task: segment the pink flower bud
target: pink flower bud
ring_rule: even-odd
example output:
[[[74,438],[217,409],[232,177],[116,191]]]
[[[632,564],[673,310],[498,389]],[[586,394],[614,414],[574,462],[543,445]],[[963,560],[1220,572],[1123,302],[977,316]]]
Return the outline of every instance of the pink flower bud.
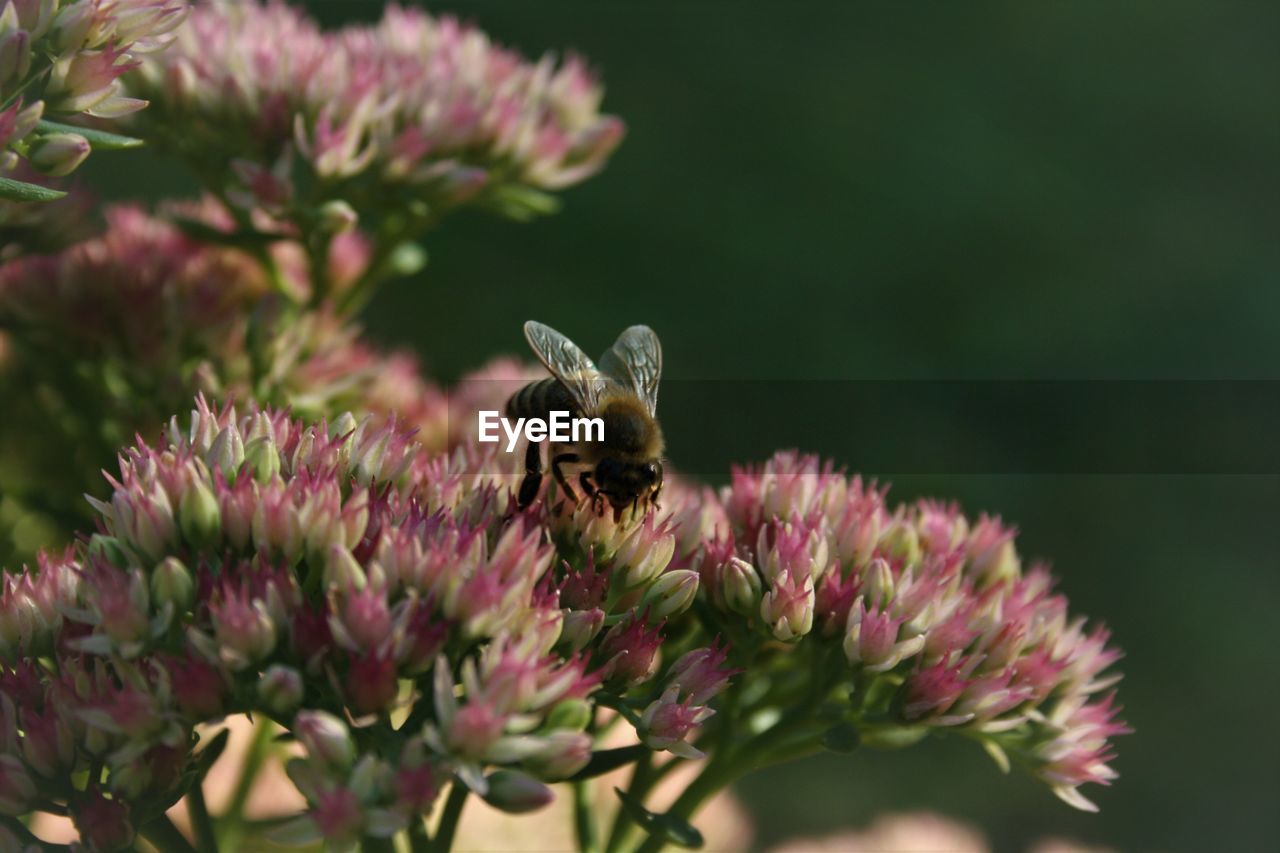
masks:
[[[89,155],[92,150],[87,139],[79,134],[69,133],[52,133],[40,137],[33,142],[29,150],[29,159],[32,165],[43,173],[53,177],[59,177],[71,174]]]
[[[439,792],[439,786],[435,772],[430,764],[423,763],[412,767],[401,766],[396,772],[392,781],[396,807],[410,814],[428,814]]]
[[[524,765],[531,773],[546,781],[560,781],[568,778],[583,768],[591,760],[593,737],[583,732],[561,730],[552,732],[543,739],[543,745],[524,761]]]
[[[284,715],[294,710],[301,702],[305,691],[301,674],[294,668],[279,664],[273,664],[264,673],[257,686],[258,697],[265,707],[277,715]]]
[[[71,812],[75,825],[80,834],[80,841],[93,850],[113,851],[130,847],[134,839],[134,829],[130,821],[128,806],[122,800],[106,798],[99,789],[93,788],[80,799],[72,802]]]
[[[387,709],[396,699],[398,691],[396,665],[390,655],[369,651],[352,658],[346,680],[345,693],[348,701],[357,713],[371,713]]]
[[[355,758],[355,748],[345,723],[336,716],[324,711],[304,710],[296,715],[293,728],[295,734],[312,760],[323,766],[342,771],[350,768]]]
[[[341,630],[354,645],[355,650],[374,649],[388,640],[391,628],[391,612],[388,604],[385,590],[369,585],[348,595],[342,609],[342,620],[333,625],[335,636]]]
[[[657,664],[657,651],[661,641],[661,625],[649,626],[644,619],[632,616],[612,627],[606,634],[600,644],[599,652],[605,662],[601,669],[605,680],[616,680],[630,686],[644,682],[652,676]]]
[[[170,658],[166,663],[173,694],[179,707],[186,716],[198,720],[205,720],[219,717],[224,711],[224,698],[228,689],[226,682],[214,667],[194,656],[183,658]]]
[[[686,696],[696,705],[704,705],[727,686],[731,677],[741,671],[724,667],[727,657],[727,648],[716,643],[711,646],[698,648],[687,653],[672,664],[668,674],[671,683],[677,687],[681,694]]]
[[[816,601],[813,577],[796,578],[789,572],[784,572],[775,579],[770,589],[761,599],[760,616],[770,627],[774,636],[784,642],[790,642],[807,634],[812,630]]]
[[[353,792],[343,787],[335,787],[319,793],[318,797],[310,814],[321,834],[330,845],[344,849],[359,839],[364,822],[364,816],[359,800]]]
[[[484,755],[502,735],[507,722],[505,716],[498,714],[495,709],[483,702],[471,702],[458,710],[449,726],[447,733],[447,742],[459,755],[470,758],[478,758]]]
[[[32,708],[22,708],[24,736],[22,741],[23,755],[27,763],[38,773],[46,778],[57,779],[59,773],[69,770],[74,764],[76,745],[71,727],[59,711],[50,704],[45,707],[43,715]]]
[[[699,724],[715,713],[709,708],[696,705],[688,698],[683,701],[678,701],[678,687],[668,687],[662,697],[650,704],[643,713],[641,719],[642,741],[653,749],[669,751],[684,758],[695,759],[702,757],[702,753],[685,740],[691,731]]]
[[[220,647],[231,655],[232,666],[238,669],[267,656],[274,649],[276,642],[276,629],[271,615],[264,600],[253,597],[246,588],[234,589],[225,586],[210,605],[210,613]]]

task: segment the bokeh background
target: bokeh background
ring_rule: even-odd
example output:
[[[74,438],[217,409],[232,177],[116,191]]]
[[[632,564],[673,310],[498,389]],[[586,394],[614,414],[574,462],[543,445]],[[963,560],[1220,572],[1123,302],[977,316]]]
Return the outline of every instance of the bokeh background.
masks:
[[[1117,785],[1097,793],[1101,814],[1077,814],[1019,775],[1003,777],[973,745],[940,738],[903,753],[821,758],[748,777],[738,789],[755,820],[759,845],[867,824],[880,812],[928,808],[977,825],[1001,851],[1050,834],[1132,850],[1270,849],[1280,840],[1280,703],[1277,414],[1280,361],[1280,128],[1279,5],[1248,2],[1016,3],[973,4],[435,2],[527,53],[572,47],[604,72],[607,109],[625,118],[630,134],[605,174],[568,193],[562,214],[528,226],[473,215],[452,220],[430,240],[427,272],[384,291],[366,318],[375,337],[416,349],[432,375],[448,381],[501,352],[520,353],[519,322],[535,316],[596,351],[624,325],[646,321],[661,333],[673,388],[663,407],[673,462],[683,470],[724,480],[723,448],[745,462],[797,443],[892,483],[898,499],[937,494],[1017,521],[1025,554],[1050,556],[1076,611],[1104,617],[1127,652],[1122,699],[1137,734],[1121,741]],[[143,153],[92,158],[86,175],[108,199],[193,192],[181,174]],[[306,4],[327,23],[379,15],[376,0],[323,0]],[[1028,405],[1015,383],[1007,409],[989,380],[1054,380],[1061,393]],[[890,390],[882,407],[867,388]]]

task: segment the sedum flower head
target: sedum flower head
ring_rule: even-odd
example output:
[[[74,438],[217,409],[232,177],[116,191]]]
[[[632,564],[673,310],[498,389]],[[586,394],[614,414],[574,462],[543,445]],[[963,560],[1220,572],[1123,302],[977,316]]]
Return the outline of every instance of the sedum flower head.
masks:
[[[9,0],[0,7],[0,111],[0,177],[25,160],[45,175],[58,176],[70,173],[88,156],[90,141],[70,128],[41,124],[41,119],[61,119],[83,115],[110,119],[142,109],[147,101],[124,95],[120,78],[138,65],[139,57],[165,48],[187,13],[186,0]]]
[[[86,832],[100,810],[112,810],[119,838],[133,837],[132,809],[170,794],[201,761],[196,725],[241,712],[261,713],[290,728],[305,750],[287,769],[311,808],[292,830],[338,842],[391,835],[430,810],[441,784],[451,779],[514,809],[508,779],[558,781],[578,773],[592,757],[591,705],[603,688],[666,696],[644,723],[647,743],[682,754],[695,754],[686,741],[730,679],[722,645],[689,652],[671,665],[661,655],[666,619],[652,611],[674,596],[693,598],[697,573],[657,565],[634,580],[635,555],[597,560],[591,549],[558,549],[549,542],[550,510],[541,506],[515,514],[483,457],[425,452],[409,432],[383,419],[342,417],[310,424],[273,409],[213,407],[200,398],[186,423],[172,419],[157,444],[140,441],[123,450],[107,496],[91,499],[98,532],[62,554],[42,556],[35,568],[6,576],[0,594],[0,757],[12,813],[65,806]],[[72,796],[50,780],[79,773],[99,759],[105,763],[103,790]],[[642,536],[669,559],[667,523],[624,519],[620,537]],[[398,745],[376,755],[362,751],[371,740]],[[593,631],[582,630],[582,614],[599,614]]]
[[[107,208],[105,232],[54,253],[22,256],[0,268],[0,320],[12,345],[0,361],[0,403],[12,414],[0,427],[10,438],[0,453],[0,485],[15,497],[39,488],[42,502],[69,516],[82,514],[81,494],[97,483],[86,474],[110,465],[118,446],[140,430],[145,434],[198,391],[241,399],[256,398],[288,406],[310,417],[334,416],[348,409],[388,416],[393,412],[418,428],[421,442],[442,449],[448,441],[449,410],[442,391],[420,377],[415,360],[405,354],[383,354],[364,341],[358,327],[343,319],[328,302],[303,311],[281,292],[305,295],[310,286],[295,244],[277,243],[272,251],[278,275],[275,280],[248,252],[203,241],[174,220],[226,234],[233,226],[223,211],[206,203],[165,205],[157,216],[131,205]],[[358,276],[367,262],[369,248],[361,236],[349,231],[330,242],[328,267],[335,295]],[[75,465],[63,463],[70,446]]]
[[[380,22],[325,33],[301,11],[280,2],[212,2],[196,8],[170,51],[148,57],[130,80],[130,93],[152,101],[156,109],[139,123],[143,131],[189,159],[221,170],[227,188],[288,216],[303,216],[338,198],[364,212],[394,204],[415,216],[436,217],[446,208],[477,199],[518,216],[545,211],[548,201],[537,192],[570,186],[598,171],[623,134],[620,120],[599,113],[601,89],[579,59],[529,61],[492,43],[485,34],[450,17],[434,18],[416,9],[389,7]]]
[[[953,728],[977,739],[1004,764],[1012,757],[1027,765],[1072,806],[1093,810],[1093,804],[1078,791],[1081,785],[1112,780],[1110,739],[1129,730],[1117,720],[1113,695],[1106,690],[1120,678],[1107,672],[1120,653],[1108,646],[1109,632],[1070,615],[1047,570],[1038,564],[1024,570],[1014,546],[1015,531],[988,515],[970,523],[954,505],[928,501],[894,507],[886,502],[886,490],[847,476],[815,458],[785,451],[757,468],[737,468],[720,497],[730,530],[704,539],[695,558],[712,606],[732,635],[786,643],[790,654],[803,655],[825,647],[838,649],[849,674],[836,679],[846,685],[849,717],[873,740],[897,729]]]

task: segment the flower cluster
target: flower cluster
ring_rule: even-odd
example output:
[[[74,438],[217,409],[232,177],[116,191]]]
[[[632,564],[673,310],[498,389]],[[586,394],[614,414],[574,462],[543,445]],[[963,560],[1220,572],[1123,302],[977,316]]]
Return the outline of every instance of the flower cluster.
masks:
[[[720,499],[724,518],[711,521],[712,533],[692,557],[718,621],[738,645],[782,643],[788,654],[838,652],[843,660],[832,683],[845,682],[848,719],[858,724],[864,740],[901,738],[905,727],[918,733],[943,726],[976,737],[1004,765],[1011,755],[1026,763],[1068,803],[1091,811],[1094,807],[1077,789],[1084,784],[1112,780],[1110,738],[1126,732],[1109,693],[1097,698],[1120,678],[1105,671],[1120,655],[1107,645],[1110,633],[1069,614],[1044,565],[1024,570],[1014,545],[1015,531],[988,515],[970,523],[955,505],[929,501],[893,508],[886,503],[886,490],[845,475],[813,457],[782,452],[761,467],[737,469]]]
[[[23,256],[0,268],[0,318],[11,346],[0,364],[0,397],[11,401],[3,431],[28,438],[7,442],[0,477],[9,494],[23,494],[26,478],[45,495],[41,502],[74,517],[83,505],[80,495],[95,488],[97,471],[110,464],[119,446],[138,431],[148,432],[198,391],[229,397],[274,402],[311,417],[332,416],[349,409],[388,416],[394,412],[420,429],[421,441],[442,449],[449,420],[442,392],[419,377],[415,360],[404,354],[383,355],[363,341],[358,328],[325,304],[301,311],[287,294],[305,294],[311,286],[295,243],[273,244],[266,264],[244,249],[219,245],[200,236],[227,234],[234,224],[213,202],[198,204],[169,204],[155,217],[132,205],[107,208],[105,232],[53,254]],[[334,294],[359,277],[368,260],[368,244],[350,231],[330,242],[327,269]],[[53,481],[47,472],[69,470],[55,463],[72,446],[78,462],[65,485]],[[69,204],[69,200],[34,207],[41,212]],[[33,430],[23,417],[42,425]]]
[[[566,187],[596,172],[623,135],[620,121],[599,113],[600,89],[580,60],[530,62],[491,43],[485,34],[447,17],[436,20],[416,9],[389,8],[379,23],[324,32],[301,12],[280,2],[211,2],[196,8],[171,50],[147,59],[130,81],[130,91],[156,105],[139,123],[139,130],[209,172],[229,194],[293,220],[305,221],[326,202],[339,199],[362,211],[398,204],[397,214],[434,218],[443,210],[474,198],[516,215],[542,212],[550,200],[535,191]]]
[[[3,814],[65,807],[83,824],[104,803],[120,812],[120,828],[96,848],[121,846],[191,785],[205,764],[193,727],[231,713],[256,712],[284,725],[306,749],[288,771],[314,810],[294,827],[339,843],[394,834],[429,809],[441,785],[454,778],[503,808],[522,809],[549,782],[573,776],[592,758],[593,700],[636,690],[661,698],[645,720],[646,737],[655,748],[675,748],[710,711],[705,707],[729,682],[723,647],[695,649],[662,671],[662,626],[693,603],[697,574],[668,568],[675,539],[653,516],[611,531],[613,546],[559,549],[547,541],[545,509],[514,513],[503,477],[464,448],[446,455],[428,455],[395,425],[347,417],[311,426],[271,410],[212,409],[200,399],[185,430],[173,419],[160,446],[140,443],[124,451],[109,500],[93,500],[101,530],[81,545],[4,580],[0,606]],[[102,785],[72,786],[67,781],[98,760],[106,765]]]
[[[48,122],[49,117],[92,116],[110,119],[140,110],[147,102],[122,94],[120,77],[139,64],[136,57],[155,52],[171,41],[187,10],[185,0],[7,0],[0,9],[0,174],[12,170],[23,157],[44,174],[59,176],[72,172],[90,154],[90,139],[74,127]]]

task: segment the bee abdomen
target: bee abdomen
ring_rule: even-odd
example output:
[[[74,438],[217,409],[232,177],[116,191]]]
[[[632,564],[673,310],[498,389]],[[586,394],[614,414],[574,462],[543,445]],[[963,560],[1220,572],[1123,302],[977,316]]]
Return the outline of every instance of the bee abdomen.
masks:
[[[550,411],[568,411],[572,417],[577,414],[571,395],[556,378],[548,378],[524,386],[510,397],[506,405],[506,416],[510,418],[537,418],[548,419]]]

